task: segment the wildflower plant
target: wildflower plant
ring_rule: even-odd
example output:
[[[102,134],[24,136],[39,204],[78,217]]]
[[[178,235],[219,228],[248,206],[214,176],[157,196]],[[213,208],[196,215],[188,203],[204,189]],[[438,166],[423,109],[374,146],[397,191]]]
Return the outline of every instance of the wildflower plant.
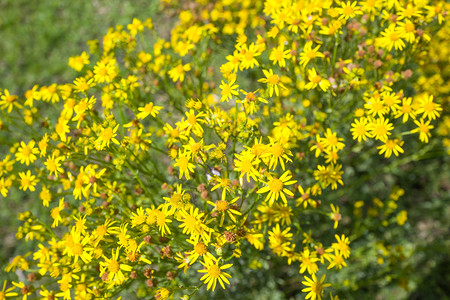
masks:
[[[189,11],[170,1],[160,3],[161,11],[179,12],[168,36],[156,21],[133,19],[129,25],[112,27],[100,41],[89,41],[91,51],[69,58],[69,66],[79,73],[72,82],[33,87],[22,96],[11,95],[7,89],[1,89],[0,120],[3,153],[0,159],[0,193],[5,200],[14,189],[42,202],[45,217],[26,211],[18,215],[22,223],[15,237],[35,242],[34,252],[15,257],[5,269],[10,272],[20,269],[30,274],[29,280],[4,283],[0,299],[21,295],[26,299],[29,295],[67,299],[111,298],[135,293],[135,297],[165,299],[175,295],[184,299],[194,298],[196,294],[233,287],[241,269],[261,270],[263,260],[275,261],[294,269],[295,290],[309,299],[321,299],[331,291],[341,291],[341,283],[332,280],[352,264],[353,240],[362,237],[361,228],[351,228],[366,215],[379,217],[384,226],[402,226],[407,221],[407,211],[391,196],[388,204],[377,204],[363,212],[354,187],[363,184],[353,170],[355,157],[379,156],[370,164],[390,164],[401,158],[407,159],[437,139],[435,129],[448,132],[449,122],[440,123],[448,97],[448,90],[434,90],[427,83],[427,66],[418,64],[434,51],[433,37],[450,28],[444,12],[450,8],[446,2],[345,1],[190,1]],[[343,193],[348,193],[346,202],[338,202]]]

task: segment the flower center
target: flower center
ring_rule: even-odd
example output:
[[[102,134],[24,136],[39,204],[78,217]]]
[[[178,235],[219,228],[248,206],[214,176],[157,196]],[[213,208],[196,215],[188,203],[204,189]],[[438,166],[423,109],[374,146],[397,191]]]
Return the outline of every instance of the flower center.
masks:
[[[210,277],[214,278],[218,278],[219,277],[221,272],[219,267],[217,265],[214,265],[210,266],[208,270],[208,275],[209,273]]]
[[[25,146],[22,150],[22,155],[27,157],[30,156],[31,152],[31,150],[29,146]]]
[[[120,268],[119,263],[115,260],[112,259],[109,264],[108,266],[108,270],[112,273],[116,273],[118,272]]]
[[[396,32],[394,32],[389,35],[391,36],[389,36],[391,41],[397,41],[399,38],[399,34]]]
[[[315,294],[320,295],[321,295],[323,291],[323,287],[321,283],[319,282],[314,282],[311,287],[311,289]]]
[[[220,200],[216,202],[216,204],[217,210],[222,212],[227,210],[228,208],[228,202],[224,200]]]
[[[283,189],[284,184],[283,183],[280,179],[276,178],[273,178],[269,183],[270,192],[271,191],[276,193],[279,192]]]
[[[271,149],[272,154],[276,157],[281,157],[279,156],[283,155],[284,151],[283,147],[280,145],[274,145]]]
[[[83,248],[81,244],[82,243],[75,243],[72,250],[73,254],[77,256],[81,256],[83,253]]]
[[[196,244],[194,248],[195,252],[199,255],[202,256],[207,253],[207,249],[205,245],[204,244],[200,242],[201,243]]]
[[[190,123],[191,125],[195,125],[197,120],[196,116],[194,114],[190,114],[187,120],[189,124]]]

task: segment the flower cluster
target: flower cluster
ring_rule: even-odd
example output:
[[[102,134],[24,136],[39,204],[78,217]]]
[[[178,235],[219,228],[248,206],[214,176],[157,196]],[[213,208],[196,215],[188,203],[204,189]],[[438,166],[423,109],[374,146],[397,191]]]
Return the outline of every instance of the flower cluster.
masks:
[[[4,284],[0,299],[35,294],[52,299],[78,299],[111,298],[133,288],[138,298],[151,295],[164,300],[176,293],[189,300],[204,284],[207,291],[233,284],[233,266],[246,261],[251,268],[260,269],[259,263],[249,263],[262,251],[293,266],[304,278],[298,286],[308,299],[321,299],[325,289],[333,285],[325,282],[326,272],[339,273],[351,257],[351,233],[340,231],[339,222],[343,220],[338,203],[327,198],[344,187],[346,164],[363,150],[379,152],[383,159],[404,155],[433,139],[432,133],[448,100],[419,84],[422,77],[409,69],[418,57],[424,58],[439,46],[430,46],[435,31],[448,24],[444,12],[450,8],[444,1],[267,1],[190,1],[189,11],[168,3],[161,4],[161,11],[179,11],[176,20],[166,17],[173,25],[170,36],[160,32],[151,19],[111,28],[101,41],[89,41],[90,51],[69,59],[69,66],[80,73],[72,83],[35,86],[22,97],[11,95],[7,89],[1,91],[0,129],[10,137],[3,148],[10,151],[0,157],[0,193],[5,199],[16,189],[42,202],[46,217],[36,216],[28,211],[18,216],[22,223],[16,238],[39,241],[33,252],[13,259],[6,269],[28,271],[29,280]],[[406,222],[408,214],[394,203],[385,214],[395,216],[399,226]],[[40,279],[52,277],[55,284],[40,285]],[[363,206],[354,199],[355,212]]]

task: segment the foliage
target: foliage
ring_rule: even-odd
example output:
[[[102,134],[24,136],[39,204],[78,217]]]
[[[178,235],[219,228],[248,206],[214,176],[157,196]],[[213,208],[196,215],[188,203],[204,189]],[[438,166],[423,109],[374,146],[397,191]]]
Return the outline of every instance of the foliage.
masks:
[[[22,212],[16,237],[32,244],[32,250],[11,258],[4,271],[17,273],[19,280],[6,281],[0,297],[41,296],[48,299],[139,298],[279,298],[359,298],[391,295],[420,297],[420,282],[448,260],[448,242],[440,239],[448,233],[448,223],[437,231],[431,217],[418,215],[418,208],[448,220],[449,211],[440,211],[448,194],[448,154],[450,119],[447,114],[449,62],[447,49],[450,26],[445,14],[450,7],[446,2],[348,1],[228,1],[161,2],[159,12],[177,19],[133,19],[129,25],[112,27],[102,39],[88,41],[89,50],[69,58],[68,65],[79,74],[72,83],[35,85],[20,97],[3,88],[1,95],[0,136],[3,145],[0,169],[0,194],[6,199],[17,194],[41,201],[39,210]],[[436,297],[445,296],[445,288],[432,290]],[[411,275],[424,262],[424,273]],[[443,170],[436,174],[438,164]]]

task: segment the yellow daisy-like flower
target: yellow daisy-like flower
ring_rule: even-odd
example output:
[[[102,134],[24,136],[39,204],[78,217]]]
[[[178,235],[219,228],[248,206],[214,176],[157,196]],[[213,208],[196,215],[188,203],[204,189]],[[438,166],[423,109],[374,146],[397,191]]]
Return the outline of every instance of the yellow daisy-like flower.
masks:
[[[52,157],[48,157],[45,163],[44,163],[50,173],[50,175],[54,173],[56,177],[57,175],[58,177],[58,173],[64,173],[64,171],[62,167],[61,169],[61,164],[60,162],[65,159],[64,158],[63,156],[57,157],[55,157],[55,154],[52,154]]]
[[[169,77],[175,82],[179,81],[182,82],[184,81],[185,75],[186,72],[191,70],[191,68],[190,64],[182,65],[181,61],[178,65],[170,70],[169,71]]]
[[[307,64],[312,60],[319,57],[322,58],[325,56],[320,52],[318,50],[320,47],[320,45],[316,46],[318,47],[312,48],[313,41],[308,41],[305,45],[303,51],[300,55],[300,65],[305,68]]]
[[[24,172],[20,172],[19,174],[21,182],[19,188],[22,190],[27,191],[25,190],[35,191],[35,186],[39,180],[37,180],[35,175],[31,175],[31,173],[29,169],[26,173]]]
[[[214,206],[213,212],[217,211],[221,216],[220,218],[220,222],[219,226],[222,226],[224,221],[225,215],[228,214],[229,218],[235,223],[236,223],[236,219],[234,215],[242,215],[239,211],[234,208],[238,208],[235,204],[239,198],[240,197],[237,197],[230,201],[229,202],[224,199],[224,195],[222,195],[222,199],[217,201],[214,203],[208,200],[208,204]]]
[[[119,127],[119,124],[117,124],[114,128],[110,127],[103,128],[101,132],[100,133],[98,141],[102,146],[102,147],[106,145],[108,148],[111,141],[116,144],[120,144],[118,140],[115,138],[117,134],[116,133]]]
[[[14,297],[18,296],[18,293],[12,291],[16,288],[15,286],[9,287],[7,290],[6,287],[7,282],[8,281],[4,280],[3,287],[1,291],[0,292],[0,299],[5,299],[10,297]]]
[[[197,271],[201,273],[207,273],[202,276],[200,280],[204,281],[205,284],[207,284],[207,289],[208,291],[211,287],[214,292],[218,280],[223,289],[225,289],[224,283],[231,284],[227,278],[231,278],[231,275],[222,271],[222,270],[230,268],[233,264],[228,264],[221,266],[217,265],[219,260],[215,261],[211,259],[206,259],[205,262],[201,262],[206,269]]]
[[[184,152],[179,151],[178,156],[174,165],[174,166],[179,168],[179,179],[181,179],[184,175],[187,180],[191,179],[190,178],[190,172],[193,172],[195,167],[190,161],[191,156],[190,153],[185,150]]]
[[[225,83],[222,79],[221,84],[219,87],[221,90],[221,102],[227,101],[228,102],[235,94],[236,96],[240,93],[237,90],[239,86],[240,85],[234,84],[236,81],[236,76],[229,76],[228,83]]]
[[[149,115],[153,116],[151,117],[156,117],[157,114],[159,114],[159,110],[160,110],[164,107],[160,106],[153,106],[155,105],[151,102],[142,107],[140,107],[137,109],[141,112],[137,114],[137,118],[142,120],[143,119],[144,119]]]
[[[419,137],[420,141],[425,142],[423,143],[428,143],[429,139],[431,136],[430,130],[434,128],[434,126],[432,125],[430,125],[430,120],[429,120],[425,122],[423,118],[421,118],[420,121],[416,120],[414,120],[414,122],[418,127],[410,132],[413,133],[419,132]]]
[[[38,148],[34,148],[35,144],[35,140],[31,140],[28,144],[26,144],[22,141],[15,155],[18,162],[19,160],[22,165],[24,162],[27,166],[31,163],[32,163],[37,159],[36,154],[40,153]]]
[[[51,226],[52,228],[57,227],[60,221],[62,221],[62,217],[61,217],[60,213],[64,208],[65,204],[64,203],[64,197],[60,199],[59,202],[58,206],[52,209],[50,214],[54,221],[53,222]]]
[[[268,87],[270,98],[271,96],[272,98],[274,91],[277,96],[279,96],[279,87],[283,88],[284,89],[288,89],[281,83],[280,78],[277,74],[274,74],[272,69],[267,70],[263,70],[263,72],[266,77],[267,78],[262,78],[257,81],[259,82],[266,83]]]
[[[316,299],[320,300],[322,299],[323,291],[325,287],[331,286],[331,284],[327,283],[323,283],[325,279],[326,275],[324,274],[319,281],[314,273],[312,275],[311,279],[306,276],[304,276],[305,281],[301,281],[303,285],[307,286],[306,288],[302,289],[302,292],[308,292],[308,293],[305,299],[307,299],[316,300]]]
[[[389,158],[393,152],[396,157],[400,154],[398,153],[404,153],[404,150],[400,147],[402,146],[404,142],[398,139],[386,139],[383,145],[376,147],[380,150],[379,153],[380,155],[384,153],[385,158]]]
[[[266,197],[265,201],[269,201],[270,207],[274,202],[274,201],[279,199],[280,195],[285,204],[287,201],[285,194],[291,196],[295,195],[291,191],[284,187],[293,184],[297,182],[296,180],[290,180],[292,176],[288,170],[279,178],[273,177],[269,175],[269,182],[263,182],[267,185],[256,192],[260,194],[269,192]]]
[[[119,263],[119,256],[120,248],[117,248],[116,251],[112,250],[111,258],[107,258],[106,256],[103,256],[104,260],[103,262],[100,262],[100,275],[102,276],[106,274],[107,281],[112,281],[116,285],[122,284],[125,280],[125,276],[122,271],[128,272],[132,270],[132,267],[128,265]]]
[[[318,85],[325,93],[331,85],[331,84],[327,79],[323,78],[318,74],[314,68],[308,70],[308,78],[309,82],[306,84],[305,88],[308,90],[315,89]]]

